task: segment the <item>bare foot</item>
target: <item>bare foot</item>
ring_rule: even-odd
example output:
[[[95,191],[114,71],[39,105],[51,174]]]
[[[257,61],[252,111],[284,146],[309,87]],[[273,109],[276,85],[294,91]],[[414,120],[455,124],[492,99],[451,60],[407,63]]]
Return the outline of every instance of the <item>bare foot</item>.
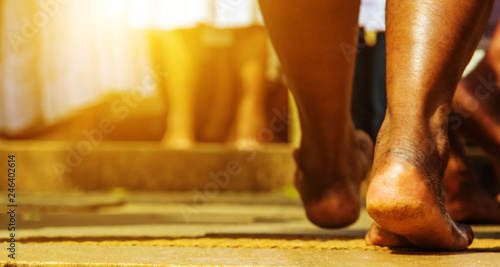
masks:
[[[303,147],[294,154],[297,164],[297,169],[295,179],[295,185],[300,194],[308,217],[311,222],[321,227],[328,228],[337,228],[346,226],[355,222],[359,216],[360,210],[360,200],[359,198],[361,182],[365,179],[369,170],[373,152],[373,144],[368,134],[361,131],[356,131],[351,135],[354,137],[352,142],[346,142],[345,147],[341,152],[336,154],[340,157],[335,159],[336,164],[327,166],[322,165],[329,160],[322,158],[321,153],[314,153],[306,147]]]
[[[476,176],[472,173],[467,165],[466,159],[459,140],[454,134],[450,132],[450,140],[451,152],[444,178],[444,182],[446,194],[446,208],[453,220],[457,222],[461,222],[485,224],[500,224],[500,202],[493,196],[482,189]]]
[[[439,118],[431,118],[427,125],[421,123],[416,127],[408,122],[393,123],[388,115],[381,129],[377,143],[371,181],[367,194],[367,210],[369,214],[382,229],[376,228],[380,232],[391,232],[405,238],[417,247],[429,250],[444,250],[457,251],[466,249],[473,239],[473,233],[470,227],[466,225],[455,224],[446,211],[442,178],[446,166],[447,148],[446,128],[440,127],[445,116],[441,114]],[[373,232],[373,227],[367,235],[367,244],[387,246],[395,241]],[[399,246],[398,242],[393,246]]]

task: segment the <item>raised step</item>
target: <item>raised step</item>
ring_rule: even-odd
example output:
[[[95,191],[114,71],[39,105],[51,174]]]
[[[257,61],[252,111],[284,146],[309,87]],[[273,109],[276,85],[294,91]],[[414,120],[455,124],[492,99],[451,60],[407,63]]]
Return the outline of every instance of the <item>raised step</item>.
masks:
[[[286,144],[272,144],[258,148],[239,150],[232,146],[220,144],[200,144],[188,149],[167,149],[157,142],[104,142],[95,145],[89,141],[74,142],[18,141],[2,141],[0,152],[4,163],[0,163],[0,173],[7,173],[7,156],[14,153],[16,161],[16,190],[30,192],[76,190],[109,190],[117,188],[146,191],[175,191],[198,190],[203,193],[214,194],[220,191],[252,191],[276,189],[292,182],[295,167],[292,157],[293,148]],[[7,189],[7,183],[0,183],[0,189]]]

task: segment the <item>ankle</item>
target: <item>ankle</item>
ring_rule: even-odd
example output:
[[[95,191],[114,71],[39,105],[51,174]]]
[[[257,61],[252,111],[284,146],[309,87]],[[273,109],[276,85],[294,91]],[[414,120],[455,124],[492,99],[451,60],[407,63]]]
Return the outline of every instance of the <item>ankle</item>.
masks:
[[[415,166],[426,166],[433,169],[443,173],[445,169],[449,153],[449,144],[447,132],[445,126],[438,127],[430,125],[431,123],[424,124],[419,120],[398,121],[389,117],[384,123],[380,131],[375,154],[374,169],[377,169],[383,162],[390,161],[389,157],[393,160],[411,163]],[[443,125],[447,124],[444,121]]]
[[[324,168],[336,168],[345,166],[345,164],[349,164],[353,157],[356,157],[355,148],[360,147],[360,142],[355,130],[353,128],[352,133],[336,133],[334,138],[333,135],[331,137],[318,135],[312,136],[304,134],[302,139],[300,148],[296,157],[297,163],[308,163],[313,165],[313,168],[323,167]],[[308,166],[300,166],[304,168]]]

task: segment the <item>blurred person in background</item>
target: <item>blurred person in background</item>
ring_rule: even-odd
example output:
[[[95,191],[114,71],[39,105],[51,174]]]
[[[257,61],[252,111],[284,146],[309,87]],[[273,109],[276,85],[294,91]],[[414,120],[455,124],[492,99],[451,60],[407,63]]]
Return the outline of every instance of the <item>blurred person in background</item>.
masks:
[[[136,20],[132,22],[135,27],[156,29],[161,31],[160,63],[167,73],[165,83],[168,114],[165,134],[162,141],[169,147],[183,148],[188,147],[197,141],[197,137],[201,135],[207,140],[233,140],[240,146],[248,146],[258,141],[257,132],[266,126],[266,101],[268,96],[265,85],[266,60],[267,56],[267,39],[265,30],[260,22],[258,8],[255,1],[249,0],[236,1],[216,0],[152,1],[136,1]],[[197,105],[205,106],[201,119],[197,118]],[[201,84],[206,81],[209,73],[209,84]]]
[[[240,148],[254,147],[263,141],[258,138],[258,131],[268,126],[267,117],[267,105],[269,93],[266,87],[266,71],[269,54],[267,36],[265,29],[262,25],[259,8],[256,1],[250,0],[234,1],[219,0],[213,1],[214,11],[214,19],[210,26],[203,31],[203,43],[213,55],[213,66],[214,84],[217,89],[217,95],[211,108],[209,118],[206,123],[205,133],[208,137],[220,135],[221,130],[226,132],[226,140],[233,142]],[[230,121],[230,131],[220,127]],[[235,113],[228,112],[231,107],[235,107]]]
[[[163,137],[162,142],[168,146],[182,148],[190,146],[196,140],[195,117],[195,96],[198,85],[202,55],[202,44],[200,34],[200,24],[209,22],[211,18],[209,11],[211,7],[209,1],[204,0],[170,1],[151,0],[147,1],[137,0],[133,2],[131,25],[135,28],[157,30],[159,37],[159,44],[156,49],[152,49],[152,55],[153,64],[158,64],[164,75],[163,87],[166,103],[167,115],[166,130]]]
[[[385,0],[361,0],[359,19],[359,28],[358,46],[356,50],[356,62],[352,94],[353,94],[351,110],[352,118],[355,128],[363,130],[369,134],[374,142],[384,118],[387,105],[386,96],[386,82],[385,37]]]

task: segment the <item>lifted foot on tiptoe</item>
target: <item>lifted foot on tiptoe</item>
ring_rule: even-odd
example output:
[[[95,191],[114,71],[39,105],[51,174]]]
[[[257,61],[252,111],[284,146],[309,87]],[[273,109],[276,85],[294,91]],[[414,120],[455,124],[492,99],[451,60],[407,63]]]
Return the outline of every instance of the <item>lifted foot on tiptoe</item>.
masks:
[[[357,131],[352,135],[355,137],[352,143],[347,143],[343,150],[345,153],[335,153],[343,157],[335,159],[336,165],[325,166],[320,164],[326,162],[320,154],[325,152],[314,153],[306,147],[302,147],[295,155],[298,167],[296,173],[295,184],[301,196],[309,220],[320,227],[331,228],[337,228],[346,226],[355,222],[359,216],[360,210],[360,201],[359,196],[361,183],[365,178],[369,170],[372,157],[373,144],[369,136],[365,132]]]
[[[368,244],[387,246],[401,246],[401,237],[395,238],[387,233],[393,233],[406,239],[417,247],[430,250],[444,250],[457,251],[466,249],[473,239],[473,233],[470,227],[466,225],[455,224],[446,211],[442,178],[442,173],[446,165],[447,145],[446,134],[438,129],[428,130],[422,128],[411,134],[401,129],[419,129],[408,125],[395,127],[391,126],[390,119],[386,119],[379,135],[371,181],[367,194],[367,210],[370,215],[380,227],[371,229],[366,238]],[[426,133],[434,133],[430,135]]]

